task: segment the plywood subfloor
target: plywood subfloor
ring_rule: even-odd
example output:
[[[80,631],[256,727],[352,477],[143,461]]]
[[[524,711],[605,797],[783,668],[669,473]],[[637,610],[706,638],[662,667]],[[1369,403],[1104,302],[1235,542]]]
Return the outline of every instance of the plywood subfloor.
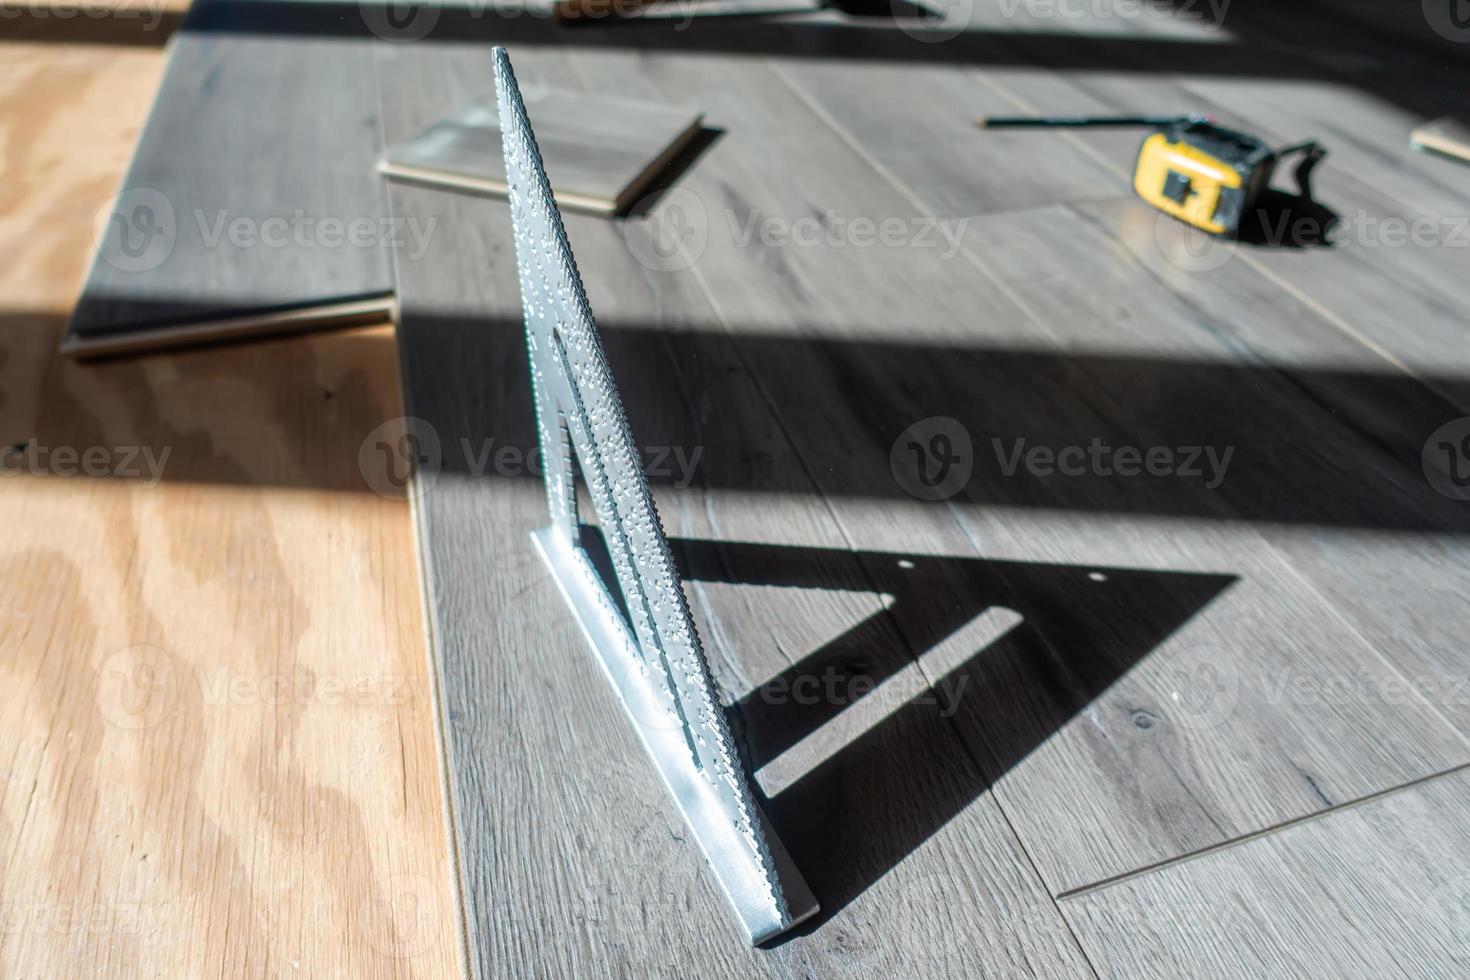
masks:
[[[55,40],[0,46],[0,443],[7,447],[0,499],[7,526],[0,558],[0,975],[454,977],[462,966],[409,514],[406,503],[371,492],[359,468],[359,445],[382,419],[400,414],[391,328],[83,367],[59,360],[55,349],[88,260],[93,217],[114,189],[160,77],[163,57],[153,44],[77,45]]]

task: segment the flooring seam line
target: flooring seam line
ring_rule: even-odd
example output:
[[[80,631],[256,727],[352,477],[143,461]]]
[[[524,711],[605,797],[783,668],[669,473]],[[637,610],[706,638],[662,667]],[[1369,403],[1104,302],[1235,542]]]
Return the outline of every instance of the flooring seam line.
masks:
[[[455,778],[456,766],[442,673],[442,643],[437,629],[435,580],[429,553],[428,513],[422,505],[422,493],[412,492],[408,500],[410,527],[418,578],[424,649],[430,693],[432,726],[440,772],[441,814],[446,837],[461,977],[476,978],[470,922],[468,865],[464,858]],[[399,338],[404,313],[397,286],[399,258],[397,248],[390,250],[389,269],[394,288],[391,297],[395,360],[398,364],[399,407],[406,417],[411,413],[409,375]],[[386,145],[382,75],[383,44],[373,44],[372,63],[377,105],[376,124],[379,146]],[[382,201],[390,217],[394,211],[393,194],[384,181]],[[412,491],[419,490],[419,474],[415,469],[409,485]]]
[[[471,946],[466,882],[463,877],[467,872],[460,837],[460,823],[453,774],[457,771],[447,727],[449,722],[439,662],[441,645],[435,625],[434,611],[437,607],[432,572],[428,560],[428,530],[423,526],[429,518],[415,497],[409,501],[411,530],[420,584],[420,607],[424,618],[423,635],[431,701],[431,715],[440,773],[441,809],[451,864],[450,873],[455,909],[457,944],[459,948],[461,975],[467,978],[475,976]],[[418,477],[415,473],[411,486],[418,486]]]
[[[1470,765],[1468,763],[1459,767],[1422,777],[1418,780],[1392,787],[1341,805],[1316,812],[1284,823],[1261,829],[1250,834],[1214,845],[1208,848],[1166,860],[1092,884],[1057,894],[1057,901],[1133,877],[1167,865],[1181,861],[1231,845],[1236,842],[1241,842],[1308,820],[1333,813],[1340,809],[1376,799],[1404,788],[1417,785],[1422,781],[1458,771]],[[908,188],[904,185],[854,143],[851,137],[841,125],[818,106],[812,104],[810,96],[778,69],[777,73],[784,83],[832,128],[837,134],[842,139],[887,181],[895,186],[899,193],[911,202],[923,213],[930,214],[931,210],[914,198]],[[1038,326],[1045,330],[1045,324],[1029,306],[1011,292],[994,274],[987,265],[979,260],[968,247],[962,245],[960,249],[977,269],[994,283]],[[1298,581],[1302,581],[1302,576],[1293,564],[1260,534],[1270,551],[1276,558]],[[1376,660],[1387,663],[1381,652],[1355,629],[1345,622],[1352,634],[1363,646],[1367,647]],[[1325,606],[1329,609],[1332,615],[1342,620],[1342,615],[1335,604],[1331,602],[1309,583],[1303,583],[1308,585],[1312,594]],[[992,788],[992,794],[1006,819],[1008,826],[1011,826],[1009,813],[1005,809],[1001,796]],[[1120,172],[1106,160],[1101,153],[1088,147],[1088,155],[1108,165],[1113,172]],[[1451,724],[1451,732],[1458,737],[1462,743],[1470,744],[1470,740]],[[1018,837],[1020,843],[1029,860],[1034,863],[1034,859],[1024,841]],[[1438,389],[1426,383],[1411,372],[1406,372],[1429,388],[1444,396]],[[1446,720],[1441,712],[1435,709],[1434,714],[1443,724]],[[1269,276],[1270,280],[1280,288],[1281,284],[1276,276]],[[1397,669],[1388,664],[1394,675],[1402,676]],[[1320,309],[1317,304],[1308,302],[1313,311]],[[1296,291],[1288,290],[1290,295],[1297,296]],[[1007,90],[999,89],[1004,95]],[[972,540],[971,545],[975,547]]]
[[[1257,530],[1257,537],[1262,541],[1266,553],[1330,614],[1367,653],[1371,659],[1387,669],[1391,675],[1412,686],[1412,679],[1397,665],[1350,620],[1336,602],[1303,573],[1291,556],[1279,547],[1273,539]],[[1334,411],[1333,420],[1351,441],[1362,444],[1364,452],[1371,459],[1371,452],[1385,452],[1385,457],[1390,463],[1395,458],[1370,434],[1349,420],[1339,419]],[[1418,703],[1438,719],[1463,746],[1470,749],[1470,736],[1438,704],[1425,700]],[[1261,361],[1282,376],[1302,398],[1329,411],[1331,407],[1295,384],[1289,371],[1268,361]],[[1106,233],[1106,226],[1088,212],[1067,206],[1079,218]],[[1247,341],[1236,341],[1233,337],[1227,339],[1238,344],[1253,356],[1259,356],[1259,352]],[[1136,262],[1145,275],[1169,289],[1155,274],[1135,258]],[[1392,475],[1373,460],[1372,464],[1378,472]],[[1427,390],[1435,391],[1430,385],[1423,385]]]
[[[811,98],[807,92],[776,65],[772,65],[773,71],[785,86],[830,128],[838,138],[920,213],[933,217],[933,210],[925,205],[906,185],[863,150],[844,127]],[[1049,898],[1059,920],[1083,961],[1095,977],[1101,976],[1049,886],[1025,840],[1019,834],[994,781],[986,789],[1012,840],[1019,849],[1035,881]],[[960,250],[1023,311],[1033,324],[1045,329],[1038,315],[1009,290],[962,245]],[[988,769],[978,758],[968,742],[947,718],[944,725],[981,775],[985,775]],[[957,513],[953,502],[946,501],[946,511],[977,558],[984,559],[984,554]],[[922,662],[919,654],[904,637],[911,656],[918,665],[920,674],[932,687],[934,682]]]
[[[1290,557],[1276,548],[1269,540],[1266,544],[1288,572],[1336,618],[1341,625],[1369,651],[1372,657],[1386,668],[1395,677],[1405,682],[1410,690],[1414,689],[1413,680],[1381,650],[1379,646],[1370,641],[1355,624],[1348,619],[1338,604],[1319,589],[1316,584],[1305,576]],[[1426,698],[1415,702],[1420,707],[1425,708],[1445,726],[1466,748],[1470,750],[1470,735],[1435,701]]]
[[[1159,861],[1091,883],[1060,892],[1055,897],[1059,903],[1085,897],[1136,879],[1268,837],[1314,821],[1329,818],[1338,813],[1354,809],[1470,770],[1470,763],[1464,763],[1358,798],[1304,815],[1170,858]]]
[[[1236,254],[1258,274],[1309,308],[1330,326],[1421,385],[1463,411],[1468,407],[1451,393],[1441,389],[1438,385],[1358,329],[1349,321],[1329,309],[1280,276],[1266,263],[1249,251],[1237,247]],[[1175,78],[1176,83],[1182,91],[1188,92],[1218,111],[1225,109],[1200,92],[1190,80]],[[1354,183],[1360,183],[1355,174],[1347,173],[1344,177]],[[1405,203],[1392,195],[1387,195],[1391,202],[1401,206]]]
[[[817,104],[813,103],[808,93],[775,64],[771,63],[771,70],[782,83],[833,131],[836,136],[886,183],[921,213],[932,216],[932,211],[913,195],[910,190],[857,145],[846,130]],[[1018,833],[992,782],[983,793],[990,797],[1013,843],[1023,856],[1034,881],[1049,899],[1059,921],[1080,957],[1094,977],[1101,976],[1038,868],[1033,855]],[[965,756],[983,777],[988,769],[977,758],[973,749],[947,719],[944,726]],[[946,503],[946,511],[977,558],[983,558],[978,545],[955,513],[952,504]],[[848,546],[856,554],[846,527],[813,477],[812,481]],[[911,660],[917,665],[921,676],[932,686],[933,681],[909,639],[899,630],[898,635],[903,641]],[[785,436],[785,427],[757,376],[756,383]],[[859,558],[858,563],[869,583],[874,584],[866,565]],[[1023,307],[1033,322],[1038,322],[1035,314]]]
[[[1413,681],[1347,617],[1338,604],[1299,568],[1296,562],[1269,537],[1257,532],[1268,552],[1284,571],[1288,573],[1338,621],[1348,633],[1368,652],[1370,657],[1388,670],[1391,675],[1405,682]],[[1375,451],[1383,453],[1385,462],[1392,463],[1396,460],[1392,451],[1362,427],[1348,419],[1339,418],[1331,406],[1297,384],[1290,370],[1265,359],[1249,341],[1239,340],[1233,337],[1219,339],[1222,344],[1229,342],[1238,346],[1283,378],[1301,397],[1331,413],[1334,421],[1351,441],[1362,444],[1363,450],[1376,471],[1391,477],[1393,472],[1379,465],[1372,455]],[[1425,700],[1418,703],[1440,720],[1463,745],[1470,749],[1470,737],[1438,704]],[[1104,233],[1108,233],[1106,226],[1089,212],[1069,205],[1069,210]],[[1173,292],[1165,282],[1135,258],[1135,262],[1145,275],[1168,291]],[[1432,393],[1444,396],[1433,387],[1410,373],[1410,378]]]

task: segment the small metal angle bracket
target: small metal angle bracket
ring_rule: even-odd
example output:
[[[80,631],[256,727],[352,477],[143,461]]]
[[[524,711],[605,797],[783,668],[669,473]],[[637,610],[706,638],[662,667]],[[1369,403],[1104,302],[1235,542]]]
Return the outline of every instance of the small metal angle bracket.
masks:
[[[493,54],[500,123],[550,523],[532,536],[536,545],[752,943],[776,937],[816,911],[816,902],[759,809],[724,715],[604,352],[507,54],[497,46]],[[581,465],[623,599],[622,610],[580,543],[573,452]]]

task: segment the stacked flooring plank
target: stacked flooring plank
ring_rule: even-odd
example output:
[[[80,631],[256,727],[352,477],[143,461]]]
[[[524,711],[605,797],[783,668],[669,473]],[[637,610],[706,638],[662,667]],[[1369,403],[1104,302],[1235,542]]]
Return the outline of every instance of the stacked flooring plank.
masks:
[[[373,169],[380,151],[370,34],[357,10],[321,3],[260,0],[197,0],[172,40],[166,75],[110,214],[99,218],[100,246],[73,315],[63,348],[81,354],[107,353],[383,319],[391,310],[391,246],[410,237],[387,221],[385,193]]]
[[[1419,468],[1424,439],[1464,411],[1463,310],[1470,293],[1452,248],[1240,249],[1201,257],[1128,192],[1127,171],[1141,134],[989,134],[971,124],[989,112],[1211,111],[1280,143],[1317,136],[1334,152],[1318,173],[1319,198],[1342,214],[1454,217],[1466,204],[1445,163],[1409,153],[1410,119],[1436,113],[1426,86],[1397,87],[1401,55],[1364,41],[1375,68],[1356,77],[1307,55],[1266,9],[1240,10],[1242,38],[1277,37],[1268,58],[1236,36],[1185,22],[1025,23],[1024,9],[948,40],[837,14],[678,31],[654,23],[563,33],[524,20],[493,25],[524,82],[696,104],[723,134],[642,219],[568,218],[568,231],[640,444],[700,456],[692,484],[672,477],[654,488],[718,677],[753,748],[778,830],[825,907],[817,924],[768,951],[743,949],[697,852],[640,753],[527,539],[545,518],[539,481],[512,460],[535,448],[508,217],[504,204],[394,186],[393,214],[441,218],[425,256],[396,255],[407,406],[438,433],[443,469],[421,479],[416,507],[441,689],[472,960],[479,975],[544,972],[743,975],[1195,975],[1377,973],[1425,887],[1452,910],[1470,863],[1458,835],[1470,713],[1462,703],[1466,505],[1435,493]],[[378,51],[384,135],[397,140],[490,89],[488,50],[450,36]],[[1006,470],[1002,456],[1021,438],[1030,446],[1210,447],[1233,455],[1221,480]],[[972,438],[974,473],[958,497],[925,503],[903,492],[890,454],[906,427],[938,416],[958,421]],[[1447,910],[1405,947],[1417,974],[1453,974],[1470,938]],[[773,694],[801,675],[881,682],[869,697],[796,707]],[[856,220],[907,229],[895,239],[858,238]],[[1351,20],[1328,39],[1340,49],[1368,31]],[[789,234],[814,218],[815,238]]]

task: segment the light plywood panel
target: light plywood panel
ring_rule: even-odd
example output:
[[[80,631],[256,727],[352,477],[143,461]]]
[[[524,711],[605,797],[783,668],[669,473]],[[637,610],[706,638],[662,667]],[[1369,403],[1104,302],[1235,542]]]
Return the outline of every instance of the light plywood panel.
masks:
[[[405,503],[369,492],[358,464],[358,446],[380,420],[399,413],[391,333],[387,329],[87,368],[60,361],[55,347],[87,260],[92,218],[115,186],[163,66],[157,51],[6,44],[0,87],[0,140],[6,147],[0,203],[0,444],[27,446],[23,457],[7,450],[0,499],[9,527],[0,555],[0,855],[7,869],[1,888],[0,972],[7,976],[457,976],[461,958],[409,517]],[[72,475],[90,450],[93,475]]]

